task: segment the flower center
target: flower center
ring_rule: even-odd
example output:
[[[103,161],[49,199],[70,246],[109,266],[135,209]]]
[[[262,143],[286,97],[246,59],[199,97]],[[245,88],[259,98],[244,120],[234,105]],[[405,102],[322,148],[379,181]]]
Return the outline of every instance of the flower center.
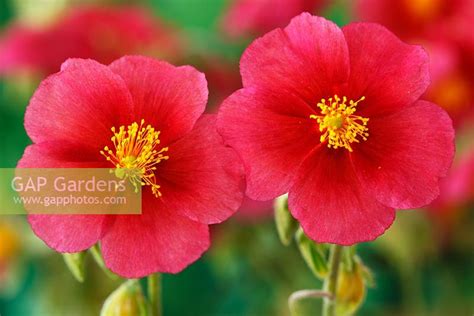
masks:
[[[341,99],[336,95],[328,100],[323,99],[317,104],[321,111],[321,115],[310,115],[310,119],[315,119],[319,125],[319,129],[322,134],[320,138],[321,143],[327,142],[327,147],[336,149],[341,147],[345,148],[351,152],[353,151],[351,144],[355,142],[359,143],[359,138],[365,141],[369,135],[367,125],[369,119],[355,115],[357,104],[365,99],[365,96],[356,101],[350,100],[347,106],[347,99],[345,96]]]
[[[145,125],[143,118],[139,124],[135,122],[127,127],[121,125],[118,130],[114,127],[110,128],[113,134],[111,140],[116,150],[112,150],[107,145],[100,153],[116,167],[115,174],[119,179],[128,179],[134,186],[137,192],[140,186],[151,186],[152,192],[156,197],[161,197],[160,187],[156,182],[155,170],[157,164],[164,160],[170,159],[164,153],[168,151],[168,147],[164,147],[158,150],[160,131],[156,131],[151,125]]]

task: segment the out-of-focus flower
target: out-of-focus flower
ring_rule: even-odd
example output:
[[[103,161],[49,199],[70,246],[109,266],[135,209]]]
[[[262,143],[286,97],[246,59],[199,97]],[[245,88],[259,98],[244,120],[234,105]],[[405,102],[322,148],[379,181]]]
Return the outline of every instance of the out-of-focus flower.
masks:
[[[243,201],[242,205],[236,214],[236,219],[247,222],[252,222],[271,219],[273,214],[273,201],[256,201],[249,198],[245,197]]]
[[[386,26],[404,40],[410,43],[422,44],[428,49],[431,59],[432,84],[426,93],[425,98],[443,107],[454,120],[456,125],[460,125],[474,115],[474,93],[471,88],[474,84],[474,63],[472,57],[474,53],[474,38],[471,25],[474,18],[474,2],[466,0],[356,0],[356,7],[357,14],[361,20],[380,23]]]
[[[19,252],[21,248],[20,235],[19,237],[18,231],[13,225],[6,221],[1,220],[0,223],[0,285],[7,276],[9,266],[15,261],[16,257]]]
[[[440,205],[448,205],[459,204],[467,202],[474,197],[474,149],[469,152],[462,155],[459,160],[452,169],[447,177],[441,181],[441,193],[442,193],[433,205],[433,206]]]
[[[277,29],[254,41],[241,58],[240,68],[244,87],[225,100],[218,114],[218,129],[228,145],[236,149],[244,163],[247,176],[247,196],[257,200],[268,200],[289,192],[289,208],[308,236],[318,242],[327,242],[347,245],[374,239],[385,231],[393,221],[396,209],[409,209],[426,205],[439,196],[438,180],[446,175],[454,156],[454,133],[451,120],[443,110],[434,104],[420,100],[429,83],[428,56],[421,47],[405,44],[381,25],[366,23],[355,23],[340,29],[332,22],[305,13],[293,19],[285,29]]]
[[[237,62],[234,63],[217,56],[207,53],[209,54],[203,54],[199,56],[192,56],[190,63],[194,65],[206,74],[206,78],[208,82],[210,94],[209,97],[209,104],[207,111],[211,113],[216,112],[218,107],[224,99],[231,95],[234,92],[242,87]]]
[[[434,222],[439,229],[441,238],[448,238],[453,229],[459,222],[468,209],[468,205],[474,200],[474,149],[459,156],[453,167],[446,178],[441,181],[440,191],[441,193],[438,199],[429,206],[426,211],[429,216]]]
[[[238,158],[233,150],[225,146],[215,127],[215,115],[203,115],[208,93],[204,75],[189,66],[175,67],[167,63],[145,57],[135,56],[122,58],[106,66],[91,60],[71,59],[63,64],[60,72],[44,80],[31,99],[25,115],[25,127],[34,144],[27,148],[19,164],[19,168],[58,167],[79,168],[83,167],[116,168],[131,170],[126,178],[142,184],[142,215],[29,215],[29,221],[35,233],[49,246],[59,252],[78,252],[89,248],[100,240],[103,257],[108,268],[120,275],[131,278],[140,277],[156,272],[177,273],[196,260],[209,248],[209,224],[220,223],[234,213],[240,206],[243,196],[242,188],[243,176]],[[137,137],[146,141],[134,142]],[[136,167],[143,176],[137,176]]]
[[[376,22],[384,25],[399,36],[404,38],[423,37],[432,30],[433,27],[439,26],[440,22],[456,15],[470,0],[356,0],[355,7],[357,15],[364,20]]]
[[[260,35],[278,27],[283,27],[289,22],[291,18],[303,12],[313,12],[319,10],[325,4],[326,0],[233,0],[228,11],[224,17],[223,24],[224,31],[231,36],[256,35]]]
[[[450,115],[458,126],[471,119],[474,113],[474,92],[471,87],[474,85],[474,75],[468,70],[459,53],[455,46],[451,44],[438,42],[435,41],[431,42],[427,41],[425,45],[430,55],[430,59],[432,79],[432,83],[428,89],[424,97],[429,100],[443,107]]]
[[[75,8],[53,24],[41,29],[19,24],[10,25],[0,41],[0,74],[30,70],[38,72],[43,76],[58,71],[61,64],[68,58],[90,58],[106,64],[124,55],[137,53],[148,54],[164,58],[176,56],[179,50],[179,45],[172,31],[166,27],[145,11],[136,7],[119,7],[115,8],[94,7]]]

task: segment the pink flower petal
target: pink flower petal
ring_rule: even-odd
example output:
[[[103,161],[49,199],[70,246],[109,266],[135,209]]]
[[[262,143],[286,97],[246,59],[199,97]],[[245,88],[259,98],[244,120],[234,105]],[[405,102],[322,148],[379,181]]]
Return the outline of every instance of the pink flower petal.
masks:
[[[82,60],[76,59],[69,62],[63,71],[49,77],[42,82],[32,98],[25,114],[25,127],[30,138],[36,143],[48,141],[61,141],[92,149],[98,152],[109,142],[112,135],[111,127],[129,124],[133,107],[132,99],[123,80],[103,65],[91,60]],[[71,66],[76,62],[78,66]]]
[[[350,245],[361,242],[370,241],[382,234],[391,224],[395,217],[394,209],[383,205],[373,198],[368,188],[361,185],[351,164],[347,149],[331,149],[321,146],[310,154],[301,166],[294,184],[289,193],[289,207],[293,215],[300,223],[304,231],[309,237],[317,242],[325,242],[346,245]]]
[[[381,115],[394,112],[412,104],[425,92],[430,82],[429,67],[429,57],[422,47],[403,43],[398,38],[385,28],[377,24],[367,23],[353,23],[344,27],[343,31],[349,48],[350,62],[350,74],[348,92],[348,97],[356,100],[363,96],[367,97],[358,109],[358,115]]]
[[[197,123],[194,129],[187,135],[174,143],[168,152],[170,159],[157,165],[156,175],[161,186],[162,199],[167,208],[181,215],[202,223],[211,224],[222,222],[236,212],[242,203],[245,184],[242,165],[239,158],[233,149],[224,146],[223,139],[216,133],[216,115],[204,115]]]
[[[38,144],[34,144],[27,147],[22,157],[18,163],[18,168],[100,168],[109,167],[109,163],[105,161],[101,161],[101,156],[97,152],[91,151],[87,147],[83,148],[77,146],[69,143],[57,141],[51,141]]]
[[[176,67],[168,63],[150,58],[138,56],[128,56],[115,61],[109,66],[112,71],[121,76],[126,83],[133,97],[135,108],[134,114],[135,120],[139,121],[143,118],[156,129],[161,131],[160,138],[163,144],[168,144],[180,138],[192,129],[196,121],[205,110],[208,96],[207,83],[204,75],[192,67],[188,66]]]
[[[241,60],[240,68],[244,87],[257,86],[279,91],[287,91],[299,95],[309,104],[315,107],[317,102],[332,95],[338,86],[346,82],[349,75],[349,57],[346,41],[342,32],[335,24],[323,18],[304,13],[292,19],[291,23],[283,30],[277,29],[254,41],[246,50]]]
[[[236,92],[223,102],[218,117],[218,129],[228,144],[237,150],[244,163],[247,176],[247,195],[251,198],[257,200],[270,200],[289,191],[291,182],[298,167],[310,150],[319,144],[319,133],[317,124],[308,117],[314,112],[307,104],[298,97],[290,93],[277,93],[249,88],[245,88]]]
[[[103,215],[29,215],[28,220],[35,234],[41,239],[50,247],[59,252],[78,252],[89,248],[99,241],[104,232],[107,222],[107,217]],[[67,168],[101,167],[101,164],[91,163],[87,154],[81,151],[77,152],[75,147],[62,143],[44,143],[28,146],[18,165],[19,168]]]
[[[143,213],[139,215],[132,215],[116,216],[113,225],[101,241],[103,255],[107,266],[114,272],[126,278],[140,278],[155,272],[170,273],[177,273],[198,259],[208,248],[210,243],[208,226],[188,219],[173,213],[165,203],[157,202],[156,197],[151,194],[149,190],[145,190],[143,196]]]
[[[35,234],[51,248],[58,252],[65,253],[79,252],[88,249],[98,242],[103,235],[111,217],[104,215],[29,215],[28,220]]]
[[[435,105],[425,101],[418,101],[415,105],[389,116],[370,120],[368,125],[370,135],[367,141],[358,145],[352,156],[352,160],[361,182],[369,190],[378,201],[393,208],[406,209],[424,206],[434,200],[439,194],[439,179],[445,176],[452,162],[454,153],[454,132],[451,120],[445,111]]]

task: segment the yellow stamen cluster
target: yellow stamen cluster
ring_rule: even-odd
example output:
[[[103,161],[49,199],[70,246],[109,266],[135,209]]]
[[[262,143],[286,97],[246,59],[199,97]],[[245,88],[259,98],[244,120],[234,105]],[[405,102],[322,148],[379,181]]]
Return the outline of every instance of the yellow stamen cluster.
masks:
[[[322,134],[320,138],[321,143],[327,142],[327,147],[336,149],[344,147],[351,152],[353,151],[351,144],[355,142],[359,143],[358,137],[365,141],[369,135],[367,125],[369,119],[355,115],[357,104],[366,98],[362,96],[359,100],[355,101],[350,100],[348,105],[346,96],[341,99],[336,95],[328,100],[322,99],[317,105],[321,111],[321,115],[310,115],[310,119],[315,119],[319,125],[319,129]]]
[[[159,150],[157,148],[160,143],[159,136],[161,131],[156,131],[151,125],[145,125],[143,118],[139,124],[135,122],[127,127],[121,125],[118,130],[114,127],[110,128],[113,134],[111,140],[115,148],[114,151],[107,146],[100,153],[109,161],[115,165],[115,175],[121,179],[129,179],[137,191],[140,186],[151,186],[153,194],[157,197],[161,197],[160,187],[156,182],[155,170],[157,164],[164,160],[170,159],[164,153],[168,151],[168,147],[164,147]]]

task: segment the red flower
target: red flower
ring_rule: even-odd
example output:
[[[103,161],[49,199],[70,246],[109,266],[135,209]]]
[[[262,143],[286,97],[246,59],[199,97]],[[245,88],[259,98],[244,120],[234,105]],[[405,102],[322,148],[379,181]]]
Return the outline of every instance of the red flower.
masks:
[[[429,208],[434,214],[452,210],[465,205],[474,198],[474,150],[471,149],[471,151],[462,155],[455,164],[455,165],[451,170],[446,178],[441,181],[441,193],[437,200]]]
[[[61,216],[41,215],[29,215],[29,221],[35,233],[49,246],[59,252],[77,252],[88,248],[100,241],[106,265],[113,271],[128,278],[140,277],[157,271],[175,273],[199,258],[209,246],[208,224],[219,223],[226,219],[239,208],[243,195],[241,187],[242,177],[237,155],[224,145],[215,128],[215,116],[202,114],[206,106],[208,92],[204,75],[189,66],[175,67],[167,63],[144,57],[124,57],[106,66],[91,60],[70,59],[62,65],[62,70],[44,80],[32,98],[25,115],[25,127],[34,144],[27,148],[19,164],[21,168],[54,167],[80,168],[85,167],[107,168],[120,165],[127,161],[127,152],[114,145],[131,137],[130,132],[120,134],[119,127],[144,128],[145,134],[154,136],[159,130],[159,138],[151,137],[149,146],[142,146],[134,156],[138,157],[155,148],[154,160],[136,161],[146,168],[148,179],[140,179],[147,183],[143,188],[142,215],[65,215]],[[115,141],[110,140],[115,135]]]
[[[24,69],[37,71],[44,75],[57,72],[61,64],[68,58],[92,58],[102,63],[107,64],[124,55],[136,53],[150,53],[162,56],[174,56],[178,49],[178,44],[169,31],[157,22],[147,12],[135,7],[112,8],[84,7],[72,11],[52,25],[44,29],[40,30],[20,25],[14,25],[9,28],[0,43],[0,73],[9,72]]]
[[[432,221],[435,227],[438,231],[437,235],[442,242],[446,243],[461,225],[468,215],[469,211],[469,204],[474,201],[474,151],[471,147],[469,151],[457,156],[454,164],[447,177],[440,182],[440,196],[426,209],[426,213]]]
[[[356,0],[355,4],[356,14],[364,20],[377,22],[385,25],[391,30],[399,36],[406,38],[406,37],[425,36],[433,27],[437,27],[441,22],[457,14],[460,8],[464,7],[470,0]]]
[[[348,245],[374,239],[385,231],[394,220],[395,210],[419,207],[430,203],[439,193],[438,182],[447,172],[454,154],[454,133],[450,119],[442,109],[431,103],[419,100],[429,84],[428,57],[422,48],[405,44],[380,25],[367,23],[350,24],[341,30],[330,21],[304,13],[293,19],[285,29],[277,29],[254,41],[241,58],[241,72],[244,87],[225,100],[218,115],[218,128],[227,143],[236,149],[243,160],[247,176],[247,195],[252,199],[267,200],[289,192],[289,206],[294,217],[299,220],[305,232],[317,242],[328,242]]]
[[[254,34],[259,35],[269,31],[277,27],[282,27],[288,23],[292,17],[306,11],[312,12],[321,8],[326,1],[324,0],[234,0],[223,20],[223,27],[227,34],[231,36],[240,36],[248,34]]]
[[[471,87],[474,85],[474,74],[470,68],[474,69],[467,64],[467,60],[462,57],[454,45],[447,43],[433,41],[431,42],[426,42],[425,46],[430,54],[431,60],[431,68],[432,82],[425,94],[424,98],[439,105],[445,109],[453,119],[456,126],[457,127],[472,123],[474,111],[474,92]]]

